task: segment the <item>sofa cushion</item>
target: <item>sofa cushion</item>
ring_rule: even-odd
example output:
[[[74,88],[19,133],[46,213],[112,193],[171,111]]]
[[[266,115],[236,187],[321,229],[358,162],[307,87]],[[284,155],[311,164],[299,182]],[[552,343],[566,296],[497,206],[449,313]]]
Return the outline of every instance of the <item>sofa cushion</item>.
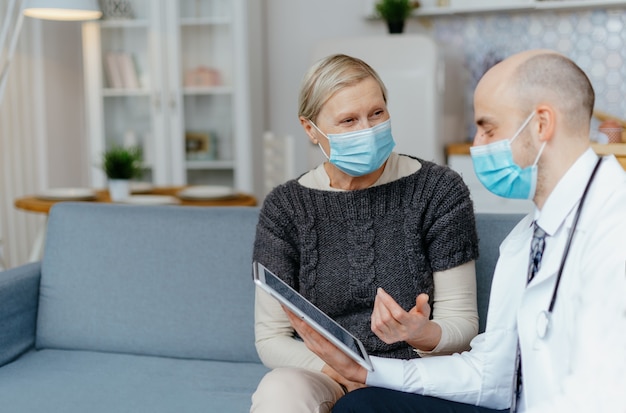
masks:
[[[241,413],[248,412],[251,404],[250,398],[261,378],[269,370],[258,363],[237,363],[201,360],[179,360],[166,358],[92,352],[55,350],[30,352],[15,362],[0,369],[0,401],[12,412],[74,412],[107,413],[114,412],[153,413],[166,412]]]
[[[175,206],[148,206],[78,203],[59,203],[52,208],[48,222],[46,246],[43,259],[36,341],[37,348],[74,349],[174,357],[249,362],[259,362],[254,343],[253,313],[254,285],[251,276],[252,248],[258,214],[258,208],[203,208]]]

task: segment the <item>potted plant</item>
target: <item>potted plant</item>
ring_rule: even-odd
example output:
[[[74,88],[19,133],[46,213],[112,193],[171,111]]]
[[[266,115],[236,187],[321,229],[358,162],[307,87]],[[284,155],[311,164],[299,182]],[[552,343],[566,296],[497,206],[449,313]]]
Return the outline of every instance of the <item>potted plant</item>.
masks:
[[[128,197],[130,193],[129,182],[131,179],[141,177],[143,170],[143,160],[141,148],[134,146],[129,148],[115,145],[103,153],[102,163],[102,167],[108,179],[109,190],[110,196],[112,201],[120,201]]]
[[[404,22],[411,14],[413,10],[419,7],[419,2],[407,0],[379,0],[375,5],[376,13],[387,22],[389,33],[402,33],[404,28]]]

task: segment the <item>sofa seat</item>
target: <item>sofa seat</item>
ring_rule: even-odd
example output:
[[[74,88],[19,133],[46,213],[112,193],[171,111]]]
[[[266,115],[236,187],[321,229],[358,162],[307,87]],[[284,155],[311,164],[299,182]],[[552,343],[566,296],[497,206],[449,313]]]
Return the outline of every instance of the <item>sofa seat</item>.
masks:
[[[190,360],[148,356],[69,350],[41,350],[30,352],[0,369],[0,401],[12,412],[88,412],[92,413],[129,412],[183,412],[187,413],[212,411],[231,412],[248,412],[250,405],[250,396],[267,369],[259,363],[238,363],[203,360]]]

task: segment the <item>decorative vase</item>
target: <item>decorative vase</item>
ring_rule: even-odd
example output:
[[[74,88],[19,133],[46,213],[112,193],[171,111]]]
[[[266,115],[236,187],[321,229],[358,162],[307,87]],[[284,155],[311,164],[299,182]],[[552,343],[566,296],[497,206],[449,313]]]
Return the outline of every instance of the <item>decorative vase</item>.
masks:
[[[403,33],[404,25],[405,24],[404,20],[400,20],[402,21],[387,21],[388,30],[390,34],[398,34]]]
[[[108,182],[109,194],[112,202],[119,202],[124,200],[128,198],[130,194],[130,185],[129,180],[119,179],[110,179]]]
[[[99,0],[100,6],[103,13],[103,19],[132,19],[135,17],[133,9],[130,0]]]

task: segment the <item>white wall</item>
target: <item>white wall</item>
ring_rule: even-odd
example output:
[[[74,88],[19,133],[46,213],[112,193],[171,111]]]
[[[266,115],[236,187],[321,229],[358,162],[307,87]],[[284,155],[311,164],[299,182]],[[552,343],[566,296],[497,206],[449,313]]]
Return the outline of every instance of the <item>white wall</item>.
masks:
[[[90,168],[86,145],[82,56],[81,22],[42,21],[42,34],[46,120],[45,124],[47,144],[47,178],[49,187],[84,187],[89,185],[87,172]]]
[[[266,102],[264,99],[266,91],[265,88],[265,71],[266,67],[263,63],[265,58],[264,41],[264,14],[262,0],[248,0],[248,17],[247,15],[248,40],[250,49],[249,53],[250,71],[249,69],[250,83],[250,125],[252,137],[251,148],[252,159],[253,181],[254,194],[259,198],[264,196],[263,165],[262,160],[260,155],[263,151],[262,144],[262,136],[266,129],[265,120],[265,112]]]

